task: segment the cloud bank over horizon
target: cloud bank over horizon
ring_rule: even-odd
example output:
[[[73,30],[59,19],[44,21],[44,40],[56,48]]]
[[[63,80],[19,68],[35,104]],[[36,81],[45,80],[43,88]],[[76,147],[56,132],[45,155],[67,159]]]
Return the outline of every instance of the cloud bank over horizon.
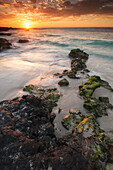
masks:
[[[84,21],[88,19],[87,16],[95,16],[95,18],[106,16],[106,18],[111,19],[113,19],[113,0],[0,0],[0,16],[1,20],[14,19],[18,18],[18,22],[21,18],[23,20],[29,19],[29,21],[47,22],[48,21],[59,21],[66,18],[70,18],[72,20],[77,17],[86,16],[84,20]]]

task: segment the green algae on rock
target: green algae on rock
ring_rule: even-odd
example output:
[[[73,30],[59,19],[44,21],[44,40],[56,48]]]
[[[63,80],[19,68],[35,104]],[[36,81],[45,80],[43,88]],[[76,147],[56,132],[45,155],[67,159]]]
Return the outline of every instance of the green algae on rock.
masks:
[[[87,114],[89,115],[85,116],[83,115],[82,120],[79,112],[79,120],[74,114],[73,116],[73,112],[69,112],[71,113],[65,117],[64,118],[62,121],[63,126],[68,130],[71,130],[72,132],[73,138],[75,138],[79,135],[83,136],[82,137],[83,143],[83,148],[86,147],[86,149],[83,154],[86,156],[91,165],[97,169],[105,169],[109,162],[109,151],[111,144],[112,141],[111,140],[106,134],[105,136],[104,130],[101,129],[99,124],[96,119],[96,118],[101,116],[103,115],[107,115],[107,109],[113,109],[113,104],[112,106],[109,102],[109,98],[107,97],[99,97],[99,99],[96,99],[96,98],[92,96],[95,89],[100,87],[101,86],[110,90],[111,92],[112,90],[112,89],[108,82],[101,80],[99,76],[91,76],[88,81],[87,81],[83,84],[79,86],[80,91],[80,95],[85,99],[84,106],[88,111]],[[73,131],[72,129],[73,127]]]
[[[71,109],[69,112],[70,114],[64,117],[61,123],[62,123],[62,124],[67,130],[71,130],[75,127],[83,120],[84,116],[78,109]]]
[[[87,142],[86,143],[87,153],[89,149],[90,150],[89,155],[90,156],[89,160],[94,164],[101,169],[102,167],[103,169],[105,165],[108,160],[109,152],[109,147],[111,143],[111,142],[110,138],[105,135],[103,131],[104,130],[101,130],[99,125],[97,121],[96,120],[94,115],[89,115],[81,121],[73,130],[73,135],[77,135],[75,134],[79,133],[84,137]]]
[[[47,89],[39,88],[38,86],[30,84],[30,85],[24,87],[23,91],[29,92],[30,94],[34,94],[40,98],[44,101],[46,101],[46,106],[47,104],[46,108],[47,108],[51,111],[53,107],[57,106],[58,99],[60,98],[61,94],[56,88],[51,88]]]
[[[93,163],[91,164],[95,164],[95,166],[99,169],[105,169],[105,167],[108,161],[109,153],[110,139],[102,133],[98,133],[100,134],[96,137],[91,137],[92,142],[90,142],[89,146],[86,147],[90,147],[89,160]]]
[[[89,76],[89,80],[83,84],[79,86],[80,91],[80,95],[84,97],[82,98],[86,98],[91,97],[96,88],[101,87],[101,86],[111,91],[113,91],[113,90],[109,84],[109,83],[101,79],[99,76],[94,75],[90,77]]]
[[[97,117],[101,117],[103,115],[108,115],[107,110],[108,109],[113,109],[113,105],[109,103],[109,98],[107,97],[99,97],[99,99],[97,99],[94,97],[89,97],[91,98],[87,98],[84,103],[84,107],[90,112],[88,113],[92,113]]]
[[[86,117],[76,126],[75,127],[73,130],[73,133],[76,133],[74,132],[78,133],[82,133],[82,134],[85,138],[90,137],[94,135],[96,135],[97,136],[101,131],[99,127],[99,125],[96,120],[94,115],[89,115]]]
[[[74,111],[73,109],[68,116],[63,119],[62,123],[64,123],[63,126],[68,129],[70,129],[75,126],[75,127],[72,132],[73,140],[77,138],[78,135],[81,135],[82,137],[83,142],[82,143],[82,147],[86,149],[84,151],[83,153],[86,158],[87,156],[88,161],[92,166],[97,168],[100,169],[104,168],[108,160],[109,154],[109,148],[111,144],[111,142],[110,138],[105,135],[102,129],[100,129],[100,127],[94,115],[90,115],[84,116],[83,115],[82,120],[80,116],[77,123],[76,121],[77,119],[74,115],[72,119],[71,113],[73,115]],[[70,142],[71,147],[73,147],[73,141]],[[78,115],[80,115],[80,111],[78,109],[77,114]]]
[[[85,99],[84,106],[89,112],[90,114],[92,113],[97,117],[99,117],[103,115],[108,115],[107,113],[107,109],[113,109],[113,107],[109,102],[109,98],[107,97],[99,97],[99,99],[97,99],[94,97],[92,97],[92,95],[96,88],[101,87],[99,86],[103,86],[103,87],[108,89],[112,91],[113,90],[109,84],[105,81],[100,79],[100,78],[101,77],[93,75],[95,76],[91,76],[88,81],[87,81],[83,84],[79,86],[80,91],[80,95]]]
[[[74,79],[78,79],[81,78],[76,76],[76,75],[78,71],[81,72],[79,71],[86,73],[84,72],[89,72],[85,63],[88,58],[89,55],[87,53],[83,52],[83,50],[78,49],[74,49],[69,53],[69,57],[72,58],[71,63],[71,70],[65,70],[60,74],[61,73],[56,73],[53,75],[60,77],[58,78],[62,78],[64,76],[68,76],[70,78]]]
[[[76,76],[76,72],[71,70],[70,71],[66,71],[68,72],[66,73],[69,78],[76,79],[77,77]]]
[[[79,86],[80,91],[80,95],[84,97],[82,98],[86,98],[91,97],[96,88],[100,87],[100,83],[98,81],[97,76],[93,76],[89,77],[89,80],[83,84]]]
[[[57,83],[61,86],[68,86],[69,84],[68,80],[65,78],[61,80]]]
[[[71,70],[65,70],[60,74],[61,73],[56,73],[53,75],[60,77],[58,78],[62,78],[64,76],[68,76],[69,78],[76,79],[81,78],[79,77],[76,76],[77,72],[78,71],[82,71],[83,73],[83,70],[85,75],[85,70],[89,70],[88,71],[90,70],[86,69],[87,67],[85,63],[88,58],[89,55],[82,50],[78,49],[74,49],[69,53],[69,57],[72,58],[71,63]]]

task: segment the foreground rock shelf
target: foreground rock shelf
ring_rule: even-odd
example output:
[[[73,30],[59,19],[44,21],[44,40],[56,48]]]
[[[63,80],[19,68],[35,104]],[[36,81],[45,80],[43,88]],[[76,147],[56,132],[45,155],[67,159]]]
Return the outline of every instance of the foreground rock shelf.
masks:
[[[84,169],[82,168],[88,169],[87,161],[82,155],[83,149],[80,147],[82,143],[81,136],[68,136],[61,139],[57,139],[54,133],[54,129],[53,122],[55,115],[48,112],[47,105],[48,101],[44,101],[41,99],[32,95],[27,95],[20,98],[16,98],[12,100],[5,101],[0,103],[0,113],[1,119],[0,124],[1,128],[0,133],[0,152],[1,156],[0,163],[0,169],[27,169],[25,170],[34,169],[47,169],[51,167],[53,169]],[[70,143],[72,139],[72,144]]]

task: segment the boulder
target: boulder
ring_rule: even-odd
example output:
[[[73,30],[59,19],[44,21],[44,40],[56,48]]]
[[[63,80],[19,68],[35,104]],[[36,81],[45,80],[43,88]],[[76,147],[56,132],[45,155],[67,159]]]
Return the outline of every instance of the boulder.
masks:
[[[78,60],[72,60],[71,63],[71,70],[74,71],[78,71],[83,70],[87,67],[85,63],[86,62],[84,62],[81,60],[76,61]]]
[[[52,88],[46,89],[40,88],[36,85],[34,85],[30,84],[30,85],[24,87],[23,91],[25,91],[29,93],[30,94],[34,94],[40,98],[44,101],[46,101],[45,105],[47,106],[46,108],[51,112],[54,106],[57,106],[58,99],[60,98],[61,94],[56,88]]]
[[[73,59],[80,59],[84,60],[84,62],[87,60],[89,55],[82,50],[81,50],[77,48],[78,49],[72,49],[70,53],[69,52],[69,57]]]
[[[0,33],[0,36],[11,36],[11,33]]]
[[[75,71],[69,70],[71,71],[67,71],[67,73],[66,73],[69,78],[76,79],[77,78],[76,75],[76,71]]]
[[[68,86],[69,84],[68,80],[65,78],[61,80],[57,83],[61,86]]]
[[[77,109],[73,109],[69,110],[69,115],[65,116],[62,121],[63,122],[61,122],[64,127],[68,130],[73,130],[73,128],[74,128],[82,121],[84,117],[81,112]]]
[[[0,52],[5,49],[10,49],[12,44],[6,39],[2,38],[0,38]]]
[[[30,41],[25,39],[21,39],[17,42],[20,43],[26,43]]]
[[[109,103],[109,98],[107,97],[99,97],[99,99],[94,98],[96,97],[91,97],[86,99],[85,98],[84,107],[90,112],[88,113],[93,113],[96,117],[100,117],[104,115],[108,115],[107,110],[109,109],[113,109],[113,105]]]

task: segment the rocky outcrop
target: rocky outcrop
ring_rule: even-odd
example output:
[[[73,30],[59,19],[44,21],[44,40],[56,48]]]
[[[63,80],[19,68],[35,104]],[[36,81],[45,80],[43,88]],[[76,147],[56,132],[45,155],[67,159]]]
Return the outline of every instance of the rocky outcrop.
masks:
[[[83,84],[79,86],[80,91],[80,95],[84,97],[82,98],[86,98],[91,97],[96,88],[100,87],[101,86],[113,92],[113,90],[109,84],[109,83],[103,80],[98,76],[94,76],[96,75],[92,76],[91,76],[88,81]]]
[[[53,107],[57,106],[58,99],[60,98],[61,94],[56,88],[51,88],[47,89],[39,88],[38,86],[30,84],[30,85],[24,87],[23,91],[25,91],[31,94],[33,94],[37,96],[44,101],[47,101],[47,107],[46,107],[50,113],[52,111]]]
[[[57,83],[61,86],[68,86],[69,84],[68,80],[65,78],[61,80]]]
[[[33,161],[35,155],[41,153],[45,150],[50,147],[56,147],[56,138],[54,133],[53,122],[55,115],[49,113],[45,106],[46,102],[47,101],[44,102],[39,98],[32,95],[27,95],[20,98],[16,98],[12,100],[6,101],[0,103],[0,113],[1,117],[0,126],[0,153],[1,157],[0,162],[0,169],[20,169],[22,168],[29,169],[34,166],[33,165]],[[40,159],[40,163],[41,165],[41,161]]]
[[[6,39],[2,38],[0,38],[0,52],[5,49],[10,49],[12,44]]]
[[[0,27],[0,31],[8,31],[12,29],[16,29],[15,28],[9,27]]]
[[[81,51],[78,47],[77,49],[72,49],[70,53],[69,52],[69,57],[73,59],[85,61],[87,60],[89,55],[82,50]]]
[[[77,109],[72,109],[70,110],[69,111],[69,115],[65,116],[62,121],[62,125],[68,130],[73,130],[73,128],[74,128],[83,120],[85,116]]]
[[[59,138],[56,135],[54,129],[54,123],[55,115],[52,110],[57,104],[59,97],[60,99],[61,94],[56,88],[48,89],[42,89],[35,85],[29,85],[24,87],[23,91],[30,93],[30,95],[26,95],[9,100],[0,102],[0,163],[0,169],[13,169],[18,170],[22,169],[27,170],[53,170],[79,170],[110,169],[110,163],[113,163],[113,142],[100,127],[97,118],[104,115],[107,115],[107,109],[113,109],[113,105],[109,103],[109,97],[100,97],[97,100],[93,95],[94,91],[101,86],[113,92],[113,90],[109,84],[109,83],[103,80],[98,76],[91,76],[85,83],[79,86],[80,94],[84,100],[84,104],[82,105],[86,108],[86,113],[82,113],[77,109],[69,109],[69,115],[65,116],[61,123],[69,132],[66,136]],[[88,57],[87,54],[82,51],[77,49],[71,52],[70,56],[74,58],[71,63],[71,71],[64,70],[62,74],[57,73],[57,76],[67,76],[71,78],[77,78],[76,73],[81,70],[81,74],[85,74],[89,71],[86,68],[85,63]],[[66,79],[62,79],[59,84],[61,86],[68,85],[69,83]],[[79,54],[76,57],[75,52]]]
[[[94,114],[96,118],[97,117],[100,117],[104,115],[108,115],[107,110],[108,109],[113,109],[113,105],[109,103],[109,98],[107,97],[99,97],[99,99],[96,99],[95,97],[92,97],[85,99],[84,104],[84,106],[89,112]]]
[[[1,102],[0,105],[0,118],[1,116],[0,125],[0,169],[22,169],[26,170],[35,169],[43,170],[52,169],[59,170],[59,168],[68,170],[72,169],[76,170],[77,169],[85,169],[83,170],[91,169],[91,165],[90,165],[82,154],[83,150],[81,136],[68,136],[60,139],[56,138],[54,131],[53,121],[56,116],[48,111],[48,100],[44,100],[34,96],[35,95],[24,95],[22,98],[18,97],[11,100]]]
[[[30,41],[25,39],[21,39],[17,42],[20,43],[26,43]]]
[[[74,49],[69,53],[69,57],[71,58],[71,70],[64,70],[61,74],[59,73],[54,74],[54,75],[59,77],[60,78],[64,76],[68,76],[69,78],[76,79],[80,78],[81,77],[77,75],[78,70],[80,73],[80,70],[82,74],[86,75],[87,78],[87,74],[86,73],[90,71],[87,69],[86,62],[88,58],[89,55],[82,50],[78,49]]]
[[[113,162],[112,158],[113,154],[113,142],[100,127],[100,126],[97,120],[98,117],[105,115],[107,116],[108,114],[107,110],[109,109],[113,110],[113,105],[109,103],[109,98],[107,97],[99,97],[99,99],[96,99],[96,98],[92,96],[94,91],[101,86],[110,90],[111,91],[113,91],[109,84],[98,76],[91,76],[88,81],[87,81],[83,84],[79,86],[80,91],[80,95],[83,96],[84,100],[84,104],[83,104],[87,111],[86,113],[82,114],[79,110],[73,109],[69,110],[69,115],[63,118],[62,123],[62,124],[74,137],[80,135],[82,136],[83,140],[82,147],[84,151],[83,155],[84,155],[87,160],[88,158],[88,164],[90,164],[92,168],[90,169],[111,169],[110,167],[110,163]],[[84,148],[84,144],[85,146],[87,148]]]
[[[11,33],[0,33],[0,36],[11,36]]]

